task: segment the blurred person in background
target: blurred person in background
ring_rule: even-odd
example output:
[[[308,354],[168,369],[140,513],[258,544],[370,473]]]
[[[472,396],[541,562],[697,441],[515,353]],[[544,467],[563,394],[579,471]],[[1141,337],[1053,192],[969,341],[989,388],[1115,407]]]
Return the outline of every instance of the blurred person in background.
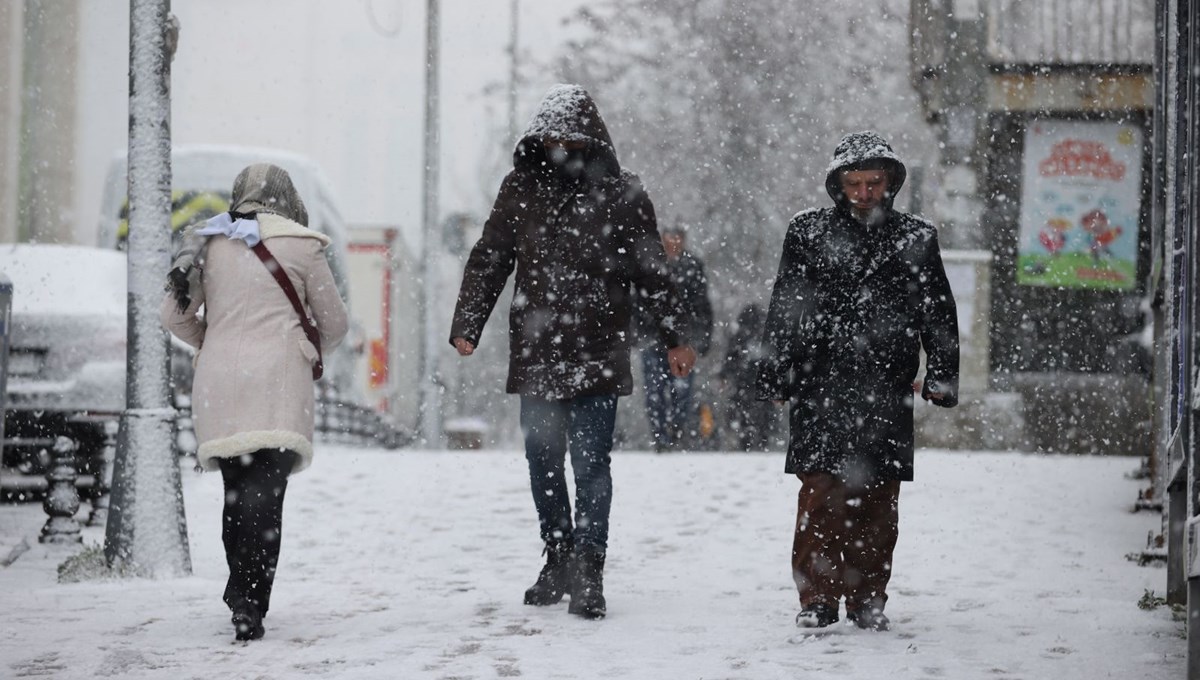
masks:
[[[660,337],[651,308],[640,304],[635,309],[635,326],[642,362],[646,409],[655,451],[661,452],[693,445],[697,439],[698,420],[694,402],[694,372],[682,378],[671,374],[667,348]],[[669,276],[679,296],[685,313],[682,320],[683,332],[701,357],[709,351],[713,326],[713,312],[708,293],[708,284],[703,262],[686,248],[686,228],[681,222],[662,231],[662,240]]]
[[[770,436],[778,419],[776,410],[771,403],[757,399],[756,381],[763,362],[771,350],[762,337],[765,315],[758,304],[747,304],[739,313],[734,331],[723,361],[720,374],[728,401],[726,409],[729,426],[735,435],[737,448],[744,451],[761,451],[767,449]]]

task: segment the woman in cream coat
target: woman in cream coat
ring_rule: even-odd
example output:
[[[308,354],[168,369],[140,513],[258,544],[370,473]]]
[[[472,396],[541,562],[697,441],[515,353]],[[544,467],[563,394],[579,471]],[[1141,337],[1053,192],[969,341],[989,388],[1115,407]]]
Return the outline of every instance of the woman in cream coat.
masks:
[[[285,271],[319,331],[322,352],[329,353],[347,333],[347,315],[323,252],[330,239],[307,227],[307,213],[285,170],[263,163],[244,169],[234,182],[230,212],[188,229],[172,267],[161,311],[163,327],[197,349],[192,399],[199,462],[207,470],[221,470],[226,490],[222,532],[230,574],[224,594],[238,639],[257,639],[264,634],[262,618],[267,612],[280,546],[283,502],[288,475],[311,464],[314,411],[312,368],[318,350],[306,339],[297,313],[272,273],[250,248],[261,240]]]

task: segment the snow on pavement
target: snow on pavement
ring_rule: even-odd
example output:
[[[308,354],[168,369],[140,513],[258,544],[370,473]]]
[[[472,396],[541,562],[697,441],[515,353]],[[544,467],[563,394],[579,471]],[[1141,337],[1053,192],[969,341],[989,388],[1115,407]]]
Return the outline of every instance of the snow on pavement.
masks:
[[[0,505],[0,558],[23,539],[33,547],[0,573],[0,677],[120,678],[607,678],[1006,679],[1182,678],[1185,667],[1184,627],[1164,608],[1144,612],[1135,605],[1145,590],[1164,591],[1165,571],[1127,561],[1161,525],[1158,515],[1130,513],[1139,483],[1127,478],[1135,459],[917,451],[917,482],[902,485],[900,538],[888,610],[894,630],[879,634],[839,626],[831,633],[807,637],[792,623],[798,608],[788,558],[798,482],[783,474],[780,454],[614,454],[615,493],[606,583],[609,618],[591,622],[566,614],[567,603],[540,609],[521,603],[542,562],[523,456],[518,452],[389,452],[320,445],[313,467],[292,479],[286,500],[283,552],[264,641],[236,643],[220,596],[226,574],[220,540],[220,475],[184,472],[193,577],[56,584],[55,567],[71,552],[36,543],[43,516],[38,505]],[[103,532],[87,528],[84,540],[98,544]]]

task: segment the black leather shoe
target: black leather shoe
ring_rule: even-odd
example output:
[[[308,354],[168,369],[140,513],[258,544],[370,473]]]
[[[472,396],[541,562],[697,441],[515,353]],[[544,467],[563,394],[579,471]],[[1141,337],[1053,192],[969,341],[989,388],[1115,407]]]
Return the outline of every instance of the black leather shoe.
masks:
[[[817,603],[803,608],[798,614],[796,618],[796,626],[803,628],[823,628],[833,624],[839,620],[838,607],[825,604]]]
[[[882,632],[890,629],[890,622],[887,616],[879,609],[870,606],[847,612],[847,619],[852,622],[860,629]]]
[[[234,627],[236,640],[244,641],[261,639],[265,634],[265,629],[262,623],[262,617],[257,608],[253,603],[246,599],[235,604],[232,608],[232,615],[231,620]]]

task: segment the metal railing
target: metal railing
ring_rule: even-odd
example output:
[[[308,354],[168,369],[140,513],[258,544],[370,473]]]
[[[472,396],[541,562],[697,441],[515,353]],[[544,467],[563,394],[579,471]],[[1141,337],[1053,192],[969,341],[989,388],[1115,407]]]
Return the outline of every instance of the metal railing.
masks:
[[[367,406],[340,400],[331,390],[320,390],[317,395],[314,428],[316,437],[321,441],[356,446],[380,447],[392,449],[408,445],[414,440],[412,433],[390,421],[386,416]],[[195,455],[196,447],[189,399],[185,396],[176,396],[176,446],[181,455]]]
[[[319,399],[316,405],[315,431],[321,440],[336,443],[363,446],[377,446],[392,449],[407,445],[412,442],[412,434],[390,422],[378,412],[363,405],[343,402],[335,399]]]

